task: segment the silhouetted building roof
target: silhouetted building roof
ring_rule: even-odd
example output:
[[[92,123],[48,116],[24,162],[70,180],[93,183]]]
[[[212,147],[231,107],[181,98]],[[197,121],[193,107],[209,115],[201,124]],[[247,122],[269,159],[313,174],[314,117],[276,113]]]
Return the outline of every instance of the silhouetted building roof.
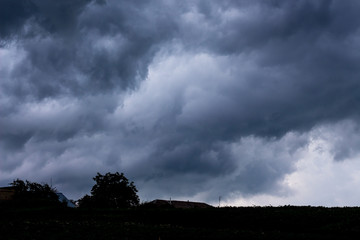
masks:
[[[205,203],[199,202],[182,201],[174,200],[163,200],[157,199],[150,202],[149,201],[149,205],[156,207],[162,207],[167,208],[165,207],[174,208],[190,209],[193,208],[210,208],[214,207],[210,205]]]
[[[65,202],[67,206],[68,207],[75,208],[76,206],[76,205],[66,198],[66,196],[60,192],[56,192],[57,195],[60,202]]]
[[[13,187],[0,187],[0,201],[3,201],[12,200],[15,194],[15,188]]]

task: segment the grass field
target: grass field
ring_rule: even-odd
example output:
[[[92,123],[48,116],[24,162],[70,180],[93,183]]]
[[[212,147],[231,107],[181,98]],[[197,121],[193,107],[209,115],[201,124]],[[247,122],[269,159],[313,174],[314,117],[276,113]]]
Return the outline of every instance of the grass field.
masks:
[[[292,239],[352,239],[360,234],[360,208],[339,208],[305,207],[283,206],[285,207],[250,207],[228,208],[198,209],[129,209],[125,210],[46,208],[31,209],[27,208],[0,208],[0,217],[1,239],[129,239],[163,239]]]

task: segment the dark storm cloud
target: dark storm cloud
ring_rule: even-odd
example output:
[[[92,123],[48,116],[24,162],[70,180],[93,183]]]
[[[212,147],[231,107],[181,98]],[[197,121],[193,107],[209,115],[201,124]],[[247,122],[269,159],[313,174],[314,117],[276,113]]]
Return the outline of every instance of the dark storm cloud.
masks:
[[[5,75],[1,84],[4,91],[9,99],[3,113],[7,115],[19,107],[18,102],[47,100],[45,99],[67,95],[79,97],[90,94],[95,95],[100,94],[99,100],[103,101],[101,94],[135,87],[146,75],[147,67],[159,43],[171,35],[172,22],[165,11],[154,16],[151,14],[158,12],[149,10],[148,14],[143,14],[138,7],[145,11],[152,5],[134,1],[124,1],[120,4],[115,2],[104,3],[85,1],[24,1],[18,6],[5,1],[3,10],[8,8],[9,15],[4,22],[4,29],[12,29],[2,39],[7,42],[5,48],[11,48],[11,43],[15,42],[18,48],[23,49],[18,53],[23,56],[16,64],[16,70],[10,71]],[[86,119],[86,126],[92,126],[95,130],[100,130],[97,123],[101,113],[95,109],[96,113],[91,113],[73,118],[74,123],[70,126],[60,130],[54,134],[58,138],[70,138],[82,129],[76,123],[77,118]],[[25,130],[26,137],[22,136],[24,132],[9,133],[9,137],[5,137],[6,132],[2,134],[4,139],[9,139],[9,146],[22,146],[31,134],[44,136],[48,135],[44,130],[30,129]],[[103,106],[99,105],[110,111],[114,104]],[[17,27],[12,26],[17,23]],[[23,12],[27,14],[19,14]]]
[[[209,4],[207,8],[199,13],[206,15],[203,19],[218,20],[215,26],[205,30],[208,34],[202,34],[205,47],[222,55],[243,55],[254,61],[258,72],[254,71],[247,75],[245,81],[247,86],[237,86],[231,85],[226,93],[238,106],[246,99],[248,109],[245,114],[241,111],[233,112],[234,108],[229,109],[229,116],[219,117],[219,121],[214,124],[219,127],[221,122],[235,129],[235,136],[239,133],[248,134],[258,134],[268,136],[281,135],[292,129],[308,129],[320,121],[336,120],[351,115],[357,114],[358,108],[354,107],[359,99],[359,90],[357,78],[359,54],[353,51],[359,46],[357,42],[359,21],[355,9],[359,9],[359,3],[351,1],[343,4],[331,1],[299,1],[295,3],[284,1],[258,1],[250,5],[244,4],[240,0],[239,11],[246,5],[244,17],[235,17],[222,21],[219,15],[218,6]],[[242,69],[243,61],[236,62],[236,57],[232,67]],[[230,4],[223,9],[223,16],[234,7]],[[246,122],[248,126],[244,127],[234,122]]]
[[[43,28],[51,32],[66,31],[76,25],[76,18],[82,10],[91,0],[74,0],[54,1],[32,0],[21,0],[17,1],[7,0],[0,0],[0,14],[1,38],[5,39],[14,37],[17,38],[19,34],[25,36],[29,34],[31,36],[36,33],[31,31],[29,32],[25,29],[27,24],[38,24]]]
[[[279,4],[268,4],[263,2],[247,5],[244,11],[244,17],[235,17],[221,21],[226,18],[227,11],[234,10],[233,5],[227,5],[220,11],[216,4],[206,4],[205,9],[199,8],[190,14],[188,20],[180,23],[185,41],[189,48],[196,51],[211,51],[222,56],[232,55],[231,60],[222,70],[232,72],[234,81],[217,89],[218,93],[225,97],[228,101],[220,102],[206,96],[200,101],[207,102],[192,111],[186,112],[187,99],[178,114],[187,117],[187,121],[172,120],[177,123],[174,131],[167,132],[165,127],[163,134],[169,134],[170,138],[159,144],[154,156],[150,158],[159,163],[154,172],[159,173],[153,177],[169,181],[167,175],[196,172],[197,178],[182,181],[175,177],[173,184],[178,187],[173,191],[198,191],[197,185],[206,185],[210,178],[202,175],[204,171],[210,173],[216,169],[212,177],[229,174],[237,161],[245,161],[239,157],[220,155],[217,161],[211,162],[207,156],[207,161],[202,161],[202,157],[212,150],[217,153],[229,152],[216,146],[228,141],[234,141],[242,136],[254,135],[266,137],[280,137],[290,131],[307,131],[319,124],[333,122],[346,118],[358,118],[359,109],[357,105],[360,96],[358,78],[358,70],[359,54],[353,51],[357,46],[359,19],[353,9],[359,7],[356,2],[341,4],[329,1],[314,2],[304,1],[293,3],[276,1]],[[244,193],[253,193],[273,191],[275,185],[287,172],[291,171],[291,155],[282,166],[271,168],[274,163],[270,160],[254,159],[245,167],[246,171],[240,172],[226,188],[231,189],[233,184]],[[252,62],[250,71],[243,71],[247,58]],[[211,81],[207,80],[203,86],[211,86]],[[304,143],[300,142],[296,148],[302,147]]]
[[[207,200],[216,195],[228,195],[234,192],[249,194],[280,191],[279,183],[287,173],[293,171],[296,151],[307,144],[305,132],[324,123],[330,124],[345,119],[359,119],[360,88],[358,79],[360,54],[353,49],[359,49],[360,4],[356,1],[153,1],[34,1],[0,1],[1,57],[5,56],[10,64],[0,68],[1,80],[0,124],[4,130],[0,131],[2,157],[6,171],[20,172],[29,164],[35,169],[43,165],[44,176],[60,175],[58,182],[68,186],[75,173],[66,169],[82,170],[77,166],[86,166],[80,176],[89,178],[98,171],[127,171],[142,188],[144,196],[155,197],[155,192],[164,196],[192,196],[202,192]],[[334,150],[337,159],[350,154]],[[87,183],[78,183],[76,189],[82,189]],[[247,153],[251,145],[258,148]]]
[[[18,16],[22,24],[28,24],[21,29],[12,28],[14,32],[9,33],[8,45],[21,34],[25,34],[27,38],[17,40],[18,47],[23,49],[24,59],[18,63],[16,72],[12,72],[10,77],[22,82],[24,84],[5,84],[6,90],[21,97],[28,96],[40,99],[65,94],[95,94],[99,91],[106,91],[126,89],[135,87],[138,82],[146,76],[148,66],[157,48],[158,44],[170,37],[174,27],[168,13],[153,11],[151,5],[134,1],[125,1],[118,3],[112,1],[105,4],[97,4],[97,2],[83,1],[29,1],[23,8],[25,12],[31,12],[27,16],[27,22],[13,9],[11,16]],[[28,4],[35,5],[35,10],[31,11],[26,8]],[[3,24],[11,27],[15,19]]]
[[[28,1],[20,1],[4,0],[0,0],[0,35],[2,39],[10,35],[14,35],[21,28],[28,18],[32,15],[35,10],[35,7],[32,2]]]

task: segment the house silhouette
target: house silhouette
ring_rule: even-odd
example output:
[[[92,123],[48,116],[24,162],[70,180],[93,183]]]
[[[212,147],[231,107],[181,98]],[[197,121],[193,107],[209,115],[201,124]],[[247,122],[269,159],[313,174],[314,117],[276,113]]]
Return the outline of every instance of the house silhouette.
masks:
[[[210,205],[205,203],[199,202],[184,201],[174,200],[165,200],[157,199],[146,204],[151,207],[168,208],[188,209],[199,209],[212,208],[214,207]]]
[[[13,199],[15,194],[15,188],[13,187],[0,187],[0,201],[8,201]]]

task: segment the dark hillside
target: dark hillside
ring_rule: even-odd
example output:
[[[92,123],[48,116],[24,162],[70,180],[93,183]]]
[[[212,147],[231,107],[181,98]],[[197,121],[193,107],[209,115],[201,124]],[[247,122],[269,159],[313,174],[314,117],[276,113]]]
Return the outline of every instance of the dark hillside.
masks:
[[[59,208],[17,209],[1,208],[0,221],[0,228],[2,235],[2,239],[108,239],[348,239],[360,233],[360,208],[333,208],[311,207],[297,207],[287,206],[285,207],[253,207],[198,209],[142,209],[142,208],[123,210],[77,209]]]

